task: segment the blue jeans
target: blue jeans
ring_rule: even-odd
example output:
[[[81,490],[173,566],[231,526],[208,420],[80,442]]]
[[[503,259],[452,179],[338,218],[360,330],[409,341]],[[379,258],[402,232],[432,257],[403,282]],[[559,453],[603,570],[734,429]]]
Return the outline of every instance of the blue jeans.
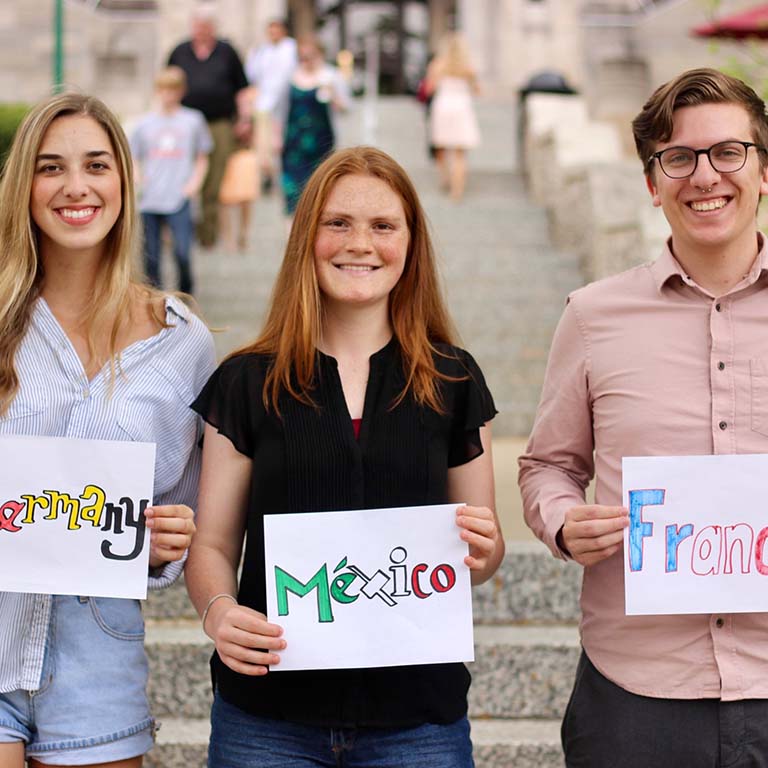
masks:
[[[161,233],[163,224],[167,223],[171,231],[173,240],[173,250],[179,276],[179,290],[191,294],[193,289],[191,273],[190,254],[193,232],[193,225],[189,200],[186,200],[178,211],[167,214],[142,212],[144,235],[144,258],[146,275],[152,285],[161,288],[160,277]]]
[[[410,728],[383,729],[373,728],[333,728],[309,726],[254,716],[224,701],[217,692],[215,697],[211,717],[212,728],[207,768],[474,768],[468,721],[466,717],[448,725],[426,724]]]

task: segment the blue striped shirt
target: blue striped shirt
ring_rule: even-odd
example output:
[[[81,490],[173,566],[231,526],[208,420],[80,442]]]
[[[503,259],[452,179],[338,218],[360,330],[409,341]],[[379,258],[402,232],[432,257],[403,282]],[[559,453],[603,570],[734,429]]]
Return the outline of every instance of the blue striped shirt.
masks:
[[[33,310],[30,326],[16,353],[15,366],[21,384],[17,395],[0,423],[1,435],[31,435],[153,442],[157,444],[154,483],[154,504],[186,504],[195,508],[200,462],[199,440],[201,423],[189,406],[214,369],[215,359],[212,337],[203,323],[179,299],[166,297],[166,326],[152,337],[133,343],[121,353],[119,370],[112,381],[108,365],[89,381],[76,351],[43,298],[39,298]],[[0,692],[39,689],[50,619],[51,595],[0,592]],[[161,588],[170,585],[182,571],[183,563],[169,563],[149,578],[149,588]]]

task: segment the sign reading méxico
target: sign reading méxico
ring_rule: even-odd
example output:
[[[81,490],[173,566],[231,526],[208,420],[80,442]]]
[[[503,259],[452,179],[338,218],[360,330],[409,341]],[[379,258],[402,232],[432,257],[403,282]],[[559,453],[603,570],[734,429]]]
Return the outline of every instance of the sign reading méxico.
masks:
[[[264,516],[268,620],[282,626],[287,646],[273,671],[307,669],[372,667],[474,660],[470,573],[463,561],[469,551],[454,520],[458,504],[432,506],[320,513],[269,515]]]

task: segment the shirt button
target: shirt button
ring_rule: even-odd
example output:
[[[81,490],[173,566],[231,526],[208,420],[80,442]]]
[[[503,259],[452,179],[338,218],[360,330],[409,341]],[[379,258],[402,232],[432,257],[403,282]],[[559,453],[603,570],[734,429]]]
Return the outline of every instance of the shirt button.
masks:
[[[723,370],[726,368],[725,363],[721,361],[722,362],[718,362],[718,370],[722,371]]]
[[[727,422],[725,421],[720,421],[718,425],[721,430],[726,430],[727,428]]]
[[[722,628],[723,627],[725,623],[723,618],[722,617],[718,617],[715,623],[718,628]]]
[[[718,301],[715,306],[716,311],[719,312],[721,311],[721,305]]]
[[[82,391],[82,395],[84,399],[88,399],[90,395],[90,391],[87,388]]]

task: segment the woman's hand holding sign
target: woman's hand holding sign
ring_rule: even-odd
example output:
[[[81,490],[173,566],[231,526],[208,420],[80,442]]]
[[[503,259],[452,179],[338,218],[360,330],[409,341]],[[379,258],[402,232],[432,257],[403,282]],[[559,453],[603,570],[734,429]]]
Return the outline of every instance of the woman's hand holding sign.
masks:
[[[180,560],[190,545],[196,529],[194,521],[194,514],[191,508],[185,505],[163,505],[150,507],[145,510],[146,524],[151,533],[150,540],[150,554],[149,561],[150,567],[156,568],[168,562]]]
[[[464,506],[457,508],[456,524],[462,529],[460,537],[469,544],[469,554],[464,561],[471,571],[483,572],[487,567],[490,561],[496,561],[494,555],[500,539],[500,533],[494,512],[489,507]]]
[[[219,600],[212,605],[207,615],[203,628],[213,641],[221,661],[237,673],[254,676],[267,674],[269,665],[277,665],[281,657],[273,651],[283,650],[286,646],[286,642],[282,637],[283,628],[269,622],[264,614],[238,604],[233,600]]]

